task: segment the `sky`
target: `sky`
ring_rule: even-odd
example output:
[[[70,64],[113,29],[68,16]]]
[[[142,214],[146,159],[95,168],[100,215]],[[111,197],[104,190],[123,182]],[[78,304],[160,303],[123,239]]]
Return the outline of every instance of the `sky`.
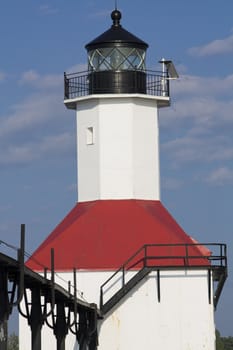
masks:
[[[233,216],[232,212],[233,188],[233,0],[227,0],[172,0],[160,1],[118,0],[118,7],[122,12],[122,26],[150,44],[147,54],[147,68],[157,69],[160,58],[172,59],[181,77],[171,85],[171,108],[163,109],[160,113],[161,184],[162,202],[186,232],[200,242],[227,243],[229,275],[216,311],[216,325],[222,336],[233,336],[233,273]],[[84,45],[109,28],[111,24],[110,14],[114,7],[114,0],[43,0],[10,0],[1,2],[0,23],[1,54],[0,60],[0,240],[15,247],[19,246],[21,222],[26,224],[26,251],[31,254],[75,204],[77,199],[76,166],[75,113],[65,108],[63,104],[63,72],[76,72],[84,69],[87,61]],[[1,243],[0,252],[14,255],[14,250]]]

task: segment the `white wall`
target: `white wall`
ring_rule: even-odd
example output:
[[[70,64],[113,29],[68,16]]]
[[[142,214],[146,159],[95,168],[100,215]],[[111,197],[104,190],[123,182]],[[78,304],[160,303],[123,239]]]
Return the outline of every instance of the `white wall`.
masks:
[[[80,104],[77,108],[77,173],[78,195],[78,200],[82,202],[82,199],[89,201],[100,197],[100,190],[99,186],[100,182],[100,165],[99,161],[100,157],[99,132],[98,110],[98,106],[96,104],[96,100],[88,100]],[[94,145],[87,144],[86,140],[87,136],[87,128],[93,127],[94,133],[93,137]]]
[[[160,304],[158,301],[156,273],[153,272],[139,284],[99,323],[99,350],[119,350],[138,349],[188,350],[215,349],[214,303],[209,304],[208,295],[208,272],[203,270],[176,271],[161,271],[160,277],[161,299]],[[77,280],[78,288],[83,294],[85,300],[98,303],[99,299],[99,288],[112,272],[87,272],[83,271],[77,273]],[[30,333],[24,321],[20,320],[20,350],[30,349]],[[50,330],[43,329],[43,349],[55,349],[55,339]],[[71,335],[66,341],[67,349],[75,349],[75,339]],[[63,279],[72,280],[72,274],[60,274]],[[118,281],[111,287],[116,290],[120,282],[118,276]],[[62,282],[65,288],[66,283]],[[44,337],[45,332],[48,336]]]
[[[147,279],[138,285],[132,293],[106,318],[101,322],[99,342],[101,350],[106,350],[111,348],[111,350],[141,349],[190,350],[210,349],[214,350],[215,346],[215,331],[213,315],[213,305],[208,303],[207,273],[199,271],[179,272],[171,272],[161,273],[161,300],[159,304],[157,297],[156,273],[151,273]]]
[[[101,97],[95,98],[90,97],[77,103],[77,133],[78,141],[77,145],[78,165],[78,202],[100,199],[137,199],[160,200],[159,163],[159,154],[158,111],[156,98],[139,96],[132,97],[115,95],[114,97],[104,95]],[[93,144],[87,144],[87,132],[90,127],[94,129]]]

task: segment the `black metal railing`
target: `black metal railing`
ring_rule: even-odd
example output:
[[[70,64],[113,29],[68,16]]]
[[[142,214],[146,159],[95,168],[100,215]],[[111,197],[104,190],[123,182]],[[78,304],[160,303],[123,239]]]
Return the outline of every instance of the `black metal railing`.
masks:
[[[215,282],[218,281],[222,284],[223,276],[226,278],[227,274],[227,249],[226,244],[216,243],[208,243],[204,244],[195,243],[191,244],[147,244],[143,246],[124,263],[114,274],[110,276],[100,288],[100,306],[102,307],[106,300],[106,295],[108,295],[107,300],[112,296],[112,291],[115,293],[126,286],[127,283],[140,271],[146,268],[155,268],[156,270],[171,269],[195,269],[199,268],[203,269],[213,270],[214,273],[213,278]],[[221,289],[222,285],[220,285],[219,289]]]
[[[116,71],[92,72],[88,71],[68,74],[64,73],[64,99],[72,99],[93,94],[102,94],[127,92],[132,93],[142,93],[155,96],[169,97],[169,82],[168,77],[161,72],[148,70],[146,71],[133,70],[129,71],[124,71],[120,72]],[[124,74],[128,75],[125,80]]]

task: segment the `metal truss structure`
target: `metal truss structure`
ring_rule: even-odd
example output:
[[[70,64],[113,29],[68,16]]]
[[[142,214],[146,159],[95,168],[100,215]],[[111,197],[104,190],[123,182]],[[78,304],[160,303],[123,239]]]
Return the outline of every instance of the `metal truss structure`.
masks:
[[[21,225],[21,242],[17,259],[14,259],[4,254],[0,253],[0,350],[7,350],[7,329],[8,321],[14,307],[17,307],[20,314],[26,318],[31,330],[31,350],[41,350],[41,331],[44,324],[47,324],[53,331],[57,344],[57,350],[65,350],[65,338],[69,331],[75,335],[78,343],[80,350],[96,350],[98,342],[97,327],[97,320],[100,316],[96,304],[90,304],[78,298],[77,295],[76,270],[73,271],[74,278],[73,283],[73,289],[70,281],[68,285],[68,291],[55,283],[54,262],[54,253],[51,249],[51,277],[49,280],[46,268],[43,277],[25,266],[24,261],[24,257],[25,225]],[[21,307],[24,301],[26,307]]]

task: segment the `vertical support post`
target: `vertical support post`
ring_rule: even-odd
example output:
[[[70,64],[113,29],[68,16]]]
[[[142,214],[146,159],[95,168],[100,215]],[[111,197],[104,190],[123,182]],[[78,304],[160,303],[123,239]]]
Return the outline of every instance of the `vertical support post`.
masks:
[[[41,330],[43,323],[42,313],[41,308],[41,295],[40,288],[37,287],[39,286],[33,286],[31,291],[32,293],[32,297],[31,304],[32,302],[30,318],[31,334],[31,340],[32,350],[41,350]]]
[[[88,322],[89,328],[89,350],[97,350],[98,342],[97,324],[97,314],[96,305],[94,304],[92,305],[96,307],[95,308],[94,310],[89,312],[89,318]]]
[[[7,350],[7,335],[8,337],[7,330],[7,324],[10,311],[10,308],[8,296],[8,274],[6,269],[2,268],[0,271],[0,350]]]
[[[74,268],[73,271],[74,290],[74,323],[76,338],[78,333],[77,316],[78,312],[77,305],[77,281],[76,268]]]
[[[78,331],[76,335],[77,335],[77,339],[79,344],[79,349],[82,350],[86,350],[87,346],[87,315],[85,310],[80,310],[79,315],[79,327]]]
[[[167,70],[166,75],[166,79],[167,77],[166,82],[167,86],[166,84],[167,90],[167,96],[170,97],[170,82],[168,72]]]
[[[21,301],[23,297],[24,289],[24,260],[25,242],[25,224],[21,224],[21,233],[20,248],[18,251],[18,255],[19,271],[19,275],[18,294],[17,299],[13,304],[13,306],[18,305]]]
[[[163,57],[160,62],[161,64],[162,62],[162,71],[161,88],[161,94],[162,96],[166,96],[167,90],[167,74],[166,67],[165,63],[166,61]]]
[[[52,284],[51,289],[51,306],[52,310],[53,310],[55,303],[55,292],[54,288],[55,282],[55,263],[54,254],[54,250],[55,249],[51,248],[51,286]]]
[[[212,270],[208,269],[208,296],[209,304],[211,304],[211,288],[212,290],[211,285],[211,271]]]
[[[157,290],[158,302],[160,302],[161,298],[160,283],[160,270],[157,270]]]
[[[65,311],[65,305],[63,301],[59,301],[57,304],[57,314],[56,323],[54,329],[54,333],[56,337],[57,343],[57,350],[65,350],[65,339],[68,332],[68,328],[66,320]]]

